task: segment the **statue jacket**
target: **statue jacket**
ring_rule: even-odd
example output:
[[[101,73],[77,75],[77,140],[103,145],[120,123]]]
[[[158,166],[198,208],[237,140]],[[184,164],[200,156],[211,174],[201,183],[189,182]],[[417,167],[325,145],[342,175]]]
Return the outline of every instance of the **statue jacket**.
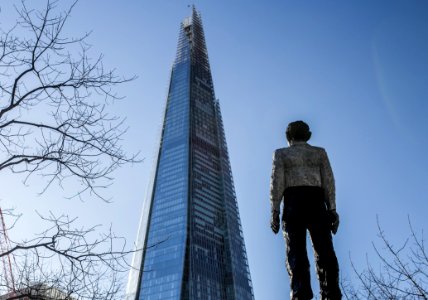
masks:
[[[278,149],[274,152],[272,172],[270,188],[270,199],[272,209],[279,211],[281,203],[285,190],[290,187],[303,186],[314,186],[323,188],[324,191],[326,204],[328,209],[336,209],[335,196],[335,183],[333,174],[326,151],[323,148],[312,146],[305,142],[295,142],[290,147]]]

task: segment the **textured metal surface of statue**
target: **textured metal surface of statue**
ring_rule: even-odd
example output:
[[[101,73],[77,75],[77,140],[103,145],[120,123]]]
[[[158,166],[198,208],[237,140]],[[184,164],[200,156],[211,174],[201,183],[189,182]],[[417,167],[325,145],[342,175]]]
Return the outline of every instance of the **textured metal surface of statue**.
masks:
[[[313,245],[320,288],[321,299],[328,300],[342,299],[338,281],[339,268],[333,246],[331,233],[336,234],[339,223],[339,217],[336,211],[334,178],[327,154],[323,148],[311,146],[306,142],[311,138],[311,133],[307,124],[302,121],[297,121],[289,124],[286,131],[289,147],[278,149],[274,152],[270,192],[271,209],[272,213],[271,228],[274,233],[278,233],[280,226],[280,207],[283,200],[282,228],[286,244],[287,268],[291,283],[291,300],[313,299],[313,294],[310,284],[310,278],[309,263],[306,248],[306,234],[308,230]]]

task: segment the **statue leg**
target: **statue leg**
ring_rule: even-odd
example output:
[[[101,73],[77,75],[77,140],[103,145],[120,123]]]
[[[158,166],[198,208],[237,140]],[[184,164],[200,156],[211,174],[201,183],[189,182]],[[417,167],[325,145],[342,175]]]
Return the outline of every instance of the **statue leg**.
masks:
[[[328,223],[327,212],[324,204],[320,200],[318,207],[312,211],[312,215],[309,222],[308,227],[313,245],[318,277],[320,285],[321,300],[337,300],[341,299],[341,293],[339,285],[339,270],[338,263],[333,246],[332,238],[329,224]]]
[[[306,246],[306,232],[307,228],[302,213],[304,213],[300,207],[299,199],[292,199],[291,195],[289,195],[284,205],[284,213],[283,232],[286,243],[287,269],[290,277],[290,298],[293,300],[305,300],[313,298],[313,293],[310,284],[310,267],[307,255]]]

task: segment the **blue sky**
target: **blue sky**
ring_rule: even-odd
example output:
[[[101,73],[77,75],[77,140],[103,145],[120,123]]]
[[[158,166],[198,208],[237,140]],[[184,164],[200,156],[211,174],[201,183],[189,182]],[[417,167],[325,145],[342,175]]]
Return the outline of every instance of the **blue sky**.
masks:
[[[281,235],[273,235],[269,229],[269,181],[273,149],[286,146],[284,131],[289,122],[300,119],[310,124],[313,135],[311,144],[326,147],[335,173],[337,188],[337,206],[342,222],[334,241],[343,277],[352,279],[349,255],[360,269],[365,266],[366,256],[377,266],[371,243],[377,241],[376,216],[393,243],[397,244],[408,235],[407,215],[417,230],[427,229],[428,142],[428,2],[415,0],[405,1],[215,1],[202,0],[193,2],[202,15],[216,94],[220,101],[256,299],[287,299],[289,282],[285,267],[284,242]],[[143,164],[125,167],[115,172],[116,182],[107,192],[115,200],[110,205],[91,198],[83,202],[64,199],[58,195],[65,192],[55,188],[38,197],[38,178],[25,187],[18,177],[6,173],[0,174],[0,198],[2,207],[14,207],[24,214],[18,226],[10,234],[16,238],[28,235],[39,225],[34,212],[65,212],[78,217],[82,224],[112,224],[117,233],[126,237],[130,243],[135,239],[141,207],[150,175],[169,79],[169,73],[175,54],[180,21],[190,13],[189,2],[180,0],[136,1],[94,1],[80,1],[73,12],[66,32],[76,36],[92,30],[89,40],[94,54],[104,53],[106,67],[116,68],[119,74],[139,76],[136,80],[120,87],[119,92],[127,98],[115,104],[112,111],[127,118],[129,129],[123,144],[131,152],[141,150]],[[9,9],[15,1],[2,4],[0,26],[9,27],[14,19]]]

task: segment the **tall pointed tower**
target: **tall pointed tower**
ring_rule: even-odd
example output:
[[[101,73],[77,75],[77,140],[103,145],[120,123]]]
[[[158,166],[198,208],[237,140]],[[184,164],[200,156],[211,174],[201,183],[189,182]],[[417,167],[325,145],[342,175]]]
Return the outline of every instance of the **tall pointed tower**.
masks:
[[[215,97],[202,24],[200,14],[193,8],[192,16],[185,19],[181,25],[176,58],[173,65],[159,149],[153,181],[144,205],[137,242],[138,248],[143,249],[134,255],[133,265],[128,282],[128,299],[157,299],[250,300],[254,299],[230,165],[223,127],[219,104]]]

